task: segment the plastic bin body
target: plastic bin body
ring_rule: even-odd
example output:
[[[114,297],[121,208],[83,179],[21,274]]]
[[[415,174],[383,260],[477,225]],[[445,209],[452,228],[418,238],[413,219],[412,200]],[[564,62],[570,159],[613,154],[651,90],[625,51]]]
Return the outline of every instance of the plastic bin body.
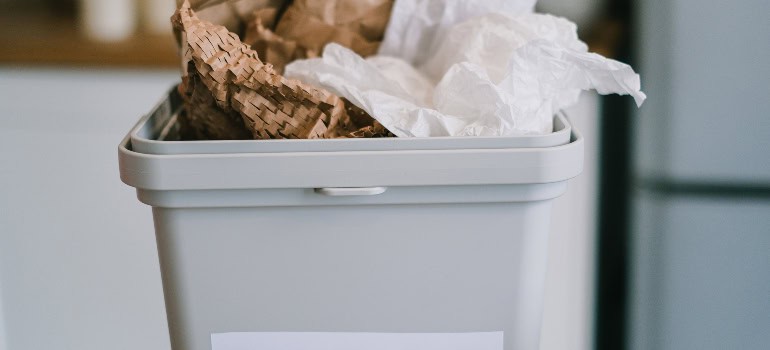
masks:
[[[505,350],[536,350],[539,343],[551,202],[566,190],[566,181],[580,172],[582,164],[582,140],[574,129],[569,144],[547,148],[505,149],[441,149],[376,151],[319,151],[270,153],[144,154],[133,151],[129,134],[120,147],[121,179],[136,188],[140,200],[152,206],[173,350],[211,350],[210,334],[233,332],[350,332],[439,333],[504,331]]]

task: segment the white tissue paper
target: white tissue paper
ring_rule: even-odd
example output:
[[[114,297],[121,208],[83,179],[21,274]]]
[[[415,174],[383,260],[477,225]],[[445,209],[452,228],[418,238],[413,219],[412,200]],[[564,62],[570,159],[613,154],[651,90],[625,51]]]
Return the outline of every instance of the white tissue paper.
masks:
[[[346,98],[366,111],[398,137],[459,136],[508,136],[526,134],[544,134],[552,132],[553,114],[575,103],[582,90],[594,89],[603,94],[615,93],[632,95],[639,106],[646,97],[640,90],[640,78],[628,65],[588,52],[585,44],[577,38],[577,27],[567,20],[549,15],[531,13],[535,0],[487,0],[481,1],[443,0],[420,0],[416,1],[397,1],[379,55],[365,59],[337,44],[327,44],[322,57],[296,61],[286,66],[285,75],[324,87]]]
[[[448,29],[455,25],[474,17],[492,13],[503,13],[513,15],[533,12],[537,0],[397,0],[391,12],[391,17],[385,32],[385,37],[379,49],[379,55],[399,57],[416,66],[420,65],[433,53],[442,40]]]

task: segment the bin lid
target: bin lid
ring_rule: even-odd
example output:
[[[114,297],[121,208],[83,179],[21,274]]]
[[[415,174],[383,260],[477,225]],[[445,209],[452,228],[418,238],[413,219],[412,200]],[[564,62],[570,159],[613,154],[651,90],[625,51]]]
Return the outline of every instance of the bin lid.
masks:
[[[174,88],[149,115],[143,117],[119,145],[120,178],[127,184],[142,190],[209,190],[342,187],[537,184],[565,181],[579,174],[583,165],[583,138],[562,114],[556,118],[557,131],[550,135],[506,137],[457,137],[309,140],[185,141],[164,141],[161,136],[168,133],[174,113],[181,107],[181,97]]]
[[[149,154],[200,154],[251,153],[314,152],[369,151],[408,150],[473,149],[532,148],[560,146],[570,142],[572,126],[564,114],[559,112],[554,118],[554,133],[542,135],[521,135],[505,137],[441,137],[419,138],[389,138],[302,140],[296,139],[274,140],[221,140],[199,141],[178,141],[178,130],[177,118],[182,106],[182,100],[177,89],[173,87],[162,101],[158,103],[152,111],[140,120],[130,133],[132,148],[135,152]]]
[[[126,137],[119,147],[120,178],[127,184],[139,189],[158,190],[264,189],[271,188],[367,187],[374,186],[419,186],[553,183],[567,180],[581,173],[583,164],[583,138],[573,127],[571,142],[562,146],[539,148],[415,150],[257,153],[195,154],[157,155],[140,153],[133,150],[130,137]]]

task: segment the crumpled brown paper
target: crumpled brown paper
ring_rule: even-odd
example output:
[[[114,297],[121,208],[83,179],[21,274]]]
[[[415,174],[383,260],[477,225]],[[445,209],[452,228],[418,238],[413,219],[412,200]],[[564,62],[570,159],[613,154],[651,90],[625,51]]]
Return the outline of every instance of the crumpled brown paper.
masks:
[[[175,28],[181,33],[186,67],[186,75],[180,88],[188,107],[179,121],[183,123],[182,132],[195,138],[208,139],[245,139],[249,134],[258,139],[281,138],[311,138],[356,137],[375,135],[387,136],[388,132],[358,109],[355,123],[351,120],[347,111],[358,107],[346,105],[339,97],[323,89],[285,78],[274,71],[271,65],[262,62],[255,51],[240,41],[237,35],[230,32],[224,27],[200,20],[186,1],[171,20]],[[354,132],[357,127],[365,129]],[[238,116],[242,119],[239,125]]]
[[[191,9],[195,11],[200,16],[201,11],[205,10],[218,5],[225,4],[231,8],[236,10],[239,15],[247,15],[257,9],[272,6],[280,6],[279,4],[285,3],[292,0],[187,0]],[[186,1],[184,0],[176,0],[177,8],[181,8]]]
[[[266,9],[273,9],[275,17],[281,10],[281,9],[289,4],[291,0],[236,0],[214,1],[208,1],[192,0],[190,9],[194,10],[200,19],[205,21],[224,26],[229,30],[237,34],[243,39],[246,27],[254,18],[255,11]],[[178,7],[181,6],[182,1],[178,1]],[[277,18],[272,18],[274,23]]]
[[[350,138],[370,138],[393,137],[397,137],[362,109],[358,107],[346,99],[342,98],[345,105],[346,111],[353,125],[355,125],[357,129],[349,134],[341,137]]]
[[[388,22],[393,0],[295,0],[286,10],[277,22],[274,32],[278,39],[269,33],[269,28],[255,24],[249,24],[245,36],[245,42],[259,47],[264,42],[268,42],[266,54],[269,58],[271,51],[280,50],[284,47],[296,47],[289,60],[279,60],[269,61],[281,72],[287,63],[298,58],[318,57],[326,44],[334,42],[349,48],[363,57],[370,56],[376,53]],[[259,22],[259,17],[253,20]]]
[[[285,65],[295,59],[318,57],[326,44],[335,42],[349,48],[364,57],[375,54],[383,38],[393,5],[394,0],[206,0],[190,0],[191,9],[197,12],[200,19],[224,26],[241,37],[244,43],[251,45],[265,62],[272,64],[277,72],[282,73]],[[176,0],[180,6],[184,0]]]
[[[317,53],[302,46],[295,40],[285,38],[275,33],[271,28],[275,28],[277,17],[277,9],[273,8],[265,8],[260,10],[255,11],[252,19],[247,24],[243,38],[244,43],[251,45],[253,49],[257,51],[260,57],[266,62],[273,64],[277,72],[282,73],[286,64],[298,59],[317,57]]]

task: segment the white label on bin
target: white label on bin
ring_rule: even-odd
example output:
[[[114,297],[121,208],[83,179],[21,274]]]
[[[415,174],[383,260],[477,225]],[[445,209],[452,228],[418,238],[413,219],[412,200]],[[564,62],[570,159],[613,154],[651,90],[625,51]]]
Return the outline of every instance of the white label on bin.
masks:
[[[211,335],[212,350],[429,350],[503,350],[503,332],[445,333],[342,333],[300,332],[241,332],[237,333],[219,333]]]

